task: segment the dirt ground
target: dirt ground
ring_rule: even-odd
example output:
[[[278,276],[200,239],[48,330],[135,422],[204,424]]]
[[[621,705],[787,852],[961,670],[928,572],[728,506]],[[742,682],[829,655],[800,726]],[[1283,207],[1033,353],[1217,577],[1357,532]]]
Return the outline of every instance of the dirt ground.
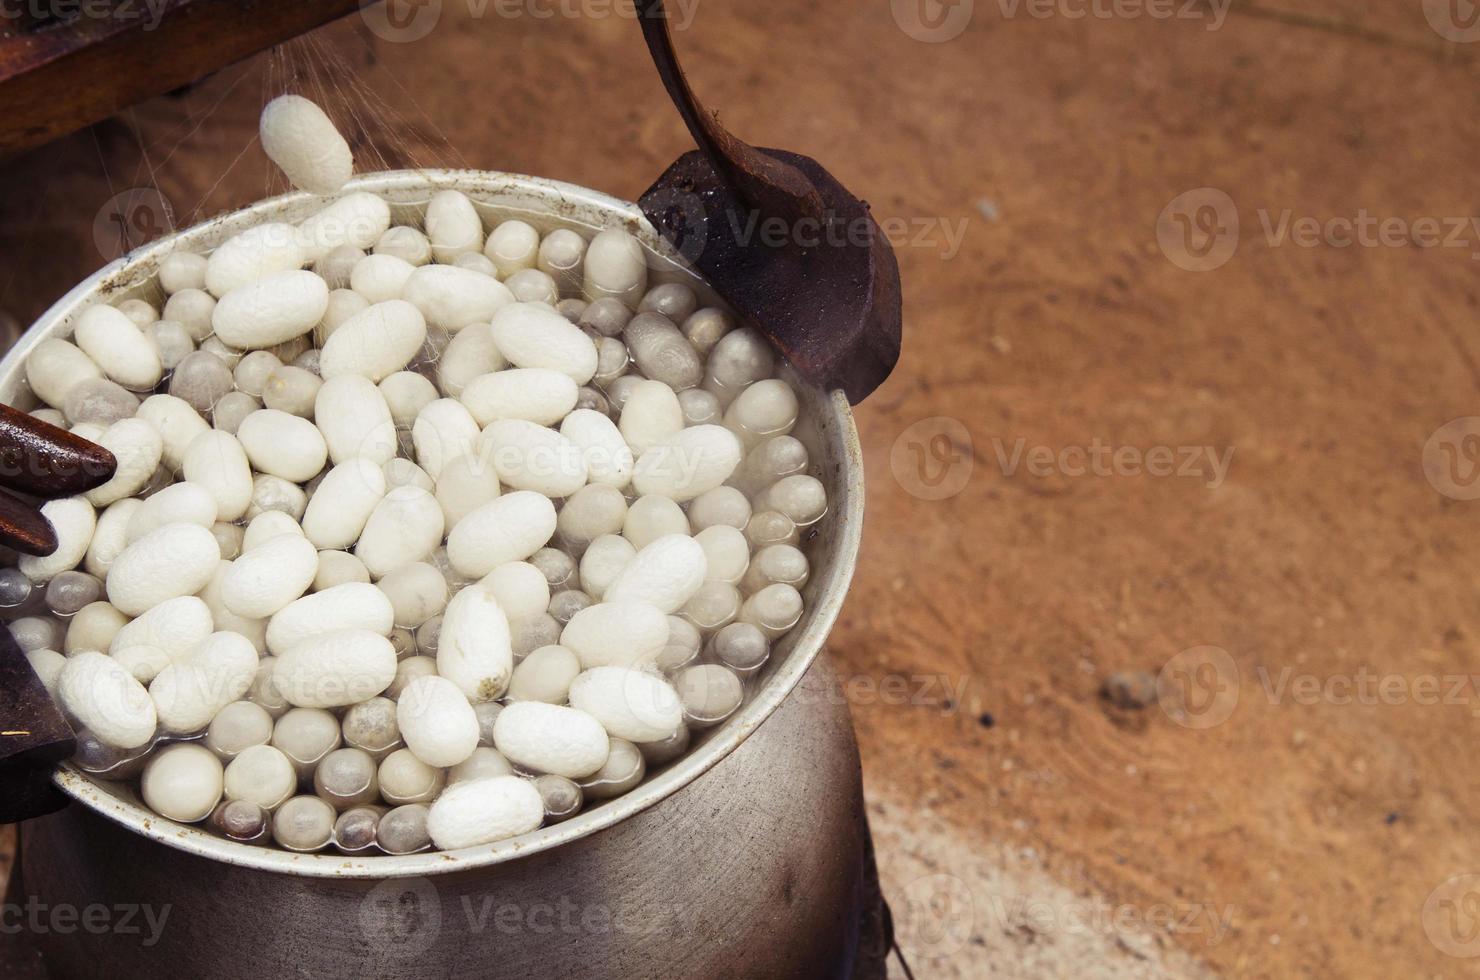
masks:
[[[893,223],[906,296],[906,353],[893,378],[857,411],[870,481],[864,557],[831,652],[848,675],[886,883],[916,976],[1465,977],[1480,954],[1480,766],[1466,750],[1480,727],[1480,482],[1480,420],[1440,428],[1480,412],[1480,226],[1473,165],[1480,142],[1476,50],[1460,4],[1331,0],[1297,5],[1014,0],[924,8],[940,25],[922,23],[915,2],[700,2],[679,38],[697,88],[742,138],[814,154]],[[287,87],[336,89],[360,109],[359,157],[369,163],[476,166],[549,175],[633,198],[688,144],[629,22],[600,5],[445,3],[430,34],[416,42],[379,38],[358,18],[0,167],[0,305],[25,323],[103,260],[123,220],[139,236],[159,226],[156,190],[178,226],[279,190],[252,138],[263,98]],[[585,10],[536,20],[529,10]]]

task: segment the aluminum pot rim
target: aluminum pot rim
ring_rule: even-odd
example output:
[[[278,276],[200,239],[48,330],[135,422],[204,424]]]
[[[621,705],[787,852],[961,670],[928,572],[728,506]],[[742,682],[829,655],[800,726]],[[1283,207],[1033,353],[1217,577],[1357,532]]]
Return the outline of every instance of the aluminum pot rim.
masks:
[[[837,442],[836,472],[824,475],[832,505],[827,520],[836,522],[832,545],[804,618],[787,641],[791,649],[740,710],[694,750],[629,793],[595,807],[567,821],[497,843],[470,848],[399,856],[358,857],[334,853],[301,854],[229,841],[192,826],[178,824],[103,789],[69,764],[57,770],[56,785],[75,801],[157,843],[212,860],[265,872],[320,878],[375,879],[434,876],[493,866],[588,837],[661,803],[719,764],[757,729],[791,693],[821,651],[845,600],[860,545],[863,516],[863,457],[850,407],[842,392],[813,390],[804,399],[823,425],[826,439]],[[374,173],[355,177],[336,197],[362,190],[399,204],[415,204],[441,189],[459,189],[486,206],[540,215],[593,228],[620,226],[635,234],[668,270],[706,290],[701,280],[656,232],[636,204],[585,187],[551,179],[490,171],[428,169]],[[268,220],[298,220],[330,200],[293,191],[173,233],[138,248],[87,277],[38,318],[0,363],[0,384],[13,399],[29,352],[43,339],[59,331],[99,298],[122,292],[153,273],[164,256],[179,248],[204,248],[234,232]]]

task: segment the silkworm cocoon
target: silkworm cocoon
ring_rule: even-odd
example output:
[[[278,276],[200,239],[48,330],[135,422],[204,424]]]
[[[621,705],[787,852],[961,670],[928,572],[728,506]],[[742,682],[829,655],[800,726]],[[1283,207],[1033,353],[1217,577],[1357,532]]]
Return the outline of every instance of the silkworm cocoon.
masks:
[[[275,809],[293,795],[298,783],[298,775],[291,760],[279,749],[270,745],[253,745],[243,750],[227,764],[224,776],[224,797],[229,800],[249,800],[268,810]]]
[[[142,505],[143,501],[137,498],[125,498],[110,505],[97,518],[96,527],[91,536],[91,541],[87,546],[83,567],[89,573],[101,579],[105,578],[112,563],[130,542],[126,538],[127,526],[133,515]]]
[[[260,120],[259,132],[264,151],[296,187],[314,194],[326,195],[336,193],[352,176],[353,159],[350,147],[324,111],[313,102],[300,96],[285,94],[273,99],[264,107]]]
[[[733,584],[739,582],[749,566],[751,556],[749,543],[741,530],[728,525],[715,525],[706,528],[695,535],[694,539],[704,551],[706,566],[706,581]]]
[[[429,326],[455,334],[474,324],[488,324],[500,307],[514,302],[514,296],[504,284],[493,278],[474,271],[450,265],[425,265],[418,268],[405,282],[401,292],[402,298],[416,306],[422,312]]]
[[[465,761],[449,769],[447,773],[447,780],[450,784],[494,777],[514,775],[513,768],[497,750],[485,745],[480,745]]]
[[[446,527],[453,527],[470,513],[499,496],[501,491],[497,474],[490,461],[474,453],[453,458],[444,463],[436,480],[435,495],[443,510]]]
[[[312,592],[323,592],[339,585],[353,583],[370,583],[370,576],[368,570],[360,560],[347,552],[335,550],[319,550],[319,568],[311,588]]]
[[[395,425],[384,397],[373,382],[359,375],[344,375],[324,382],[315,400],[315,421],[326,440],[330,458],[336,465],[360,455],[381,464],[396,456],[397,444]]]
[[[531,701],[508,704],[494,723],[494,744],[510,761],[536,771],[574,779],[589,775],[606,763],[609,747],[607,734],[595,718],[578,709]]]
[[[382,380],[378,387],[390,410],[393,419],[398,427],[409,427],[414,421],[416,416],[424,406],[440,397],[437,386],[424,375],[411,371],[394,372]]]
[[[146,391],[157,385],[164,373],[157,350],[140,328],[125,314],[117,308],[106,305],[95,305],[83,311],[78,318],[74,335],[77,345],[110,379],[131,390]]]
[[[119,629],[107,647],[109,654],[125,666],[142,683],[149,683],[169,664],[182,661],[214,631],[214,622],[206,602],[195,596],[179,596],[159,604]]]
[[[88,605],[74,615],[67,625],[66,637],[63,646],[63,652],[69,657],[83,650],[104,651],[109,649],[112,639],[121,628],[129,622],[128,618],[107,601],[98,601]]]
[[[136,418],[126,418],[113,423],[95,440],[115,456],[117,467],[113,476],[105,483],[87,492],[86,497],[94,506],[104,507],[118,500],[138,493],[150,480],[159,466],[163,451],[162,437],[149,422]]]
[[[490,327],[485,324],[475,324],[454,335],[437,362],[437,380],[443,393],[449,397],[460,397],[467,385],[479,377],[502,371],[508,364],[494,343]]]
[[[353,553],[363,561],[373,577],[379,578],[398,566],[423,560],[441,543],[444,531],[444,520],[440,505],[429,491],[415,486],[403,486],[392,490],[374,507]]]
[[[539,245],[536,263],[537,267],[558,282],[566,290],[573,291],[579,286],[582,279],[582,266],[588,243],[580,234],[568,229],[558,229],[546,235]]]
[[[149,808],[169,819],[188,824],[198,822],[209,816],[220,800],[223,784],[223,765],[216,755],[202,746],[193,744],[169,745],[148,760],[141,779],[141,794]]]
[[[125,543],[130,544],[159,527],[172,523],[190,523],[209,528],[216,522],[217,501],[204,486],[186,481],[169,485],[144,500],[141,506],[134,510],[125,527]]]
[[[274,684],[288,701],[298,707],[331,708],[359,703],[379,694],[389,686],[396,676],[397,660],[394,648],[387,638],[369,630],[350,629],[311,636],[278,655],[273,677]]]
[[[199,343],[211,335],[212,331],[211,323],[217,300],[202,288],[187,288],[171,296],[165,305],[163,316],[165,320],[177,322],[183,325],[194,342]]]
[[[235,289],[277,273],[301,269],[306,263],[306,257],[295,226],[283,223],[268,223],[252,227],[230,238],[216,248],[207,261],[205,277],[205,289],[218,298]]]
[[[57,548],[48,556],[20,555],[18,561],[19,570],[34,583],[43,585],[62,572],[75,568],[87,554],[98,524],[97,512],[85,497],[72,497],[49,501],[41,506],[40,513],[52,526],[58,542]]]
[[[389,228],[391,223],[389,205],[381,197],[365,192],[353,192],[335,201],[298,225],[299,240],[308,261],[315,262],[335,248],[346,245],[368,251]]]
[[[571,705],[593,716],[611,736],[639,743],[660,741],[675,734],[683,722],[683,706],[674,688],[658,674],[624,667],[608,666],[591,669],[578,676],[571,685],[569,695]]]
[[[697,388],[704,378],[704,360],[675,324],[665,316],[652,312],[643,312],[634,317],[625,328],[622,337],[639,372],[647,377],[662,381],[680,392]]]
[[[540,304],[512,303],[501,307],[490,322],[495,343],[508,361],[518,367],[551,369],[566,374],[579,385],[585,384],[594,376],[599,359],[595,343],[578,328],[552,309]]]
[[[581,671],[579,659],[573,652],[562,646],[550,645],[534,650],[514,668],[509,687],[508,696],[513,701],[538,701],[555,704],[564,704],[568,698],[571,684]]]
[[[254,517],[244,532],[240,552],[245,553],[253,550],[275,537],[285,534],[294,534],[302,537],[302,529],[290,515],[277,511],[268,511]]]
[[[496,700],[506,690],[513,665],[512,642],[508,619],[491,591],[479,585],[472,585],[457,593],[447,605],[438,641],[437,656],[438,673],[454,683],[468,700],[478,702]]]
[[[613,297],[622,301],[630,308],[635,308],[646,290],[648,279],[648,270],[641,244],[630,234],[620,229],[607,229],[596,235],[587,247],[584,263],[584,295],[592,300]]]
[[[69,657],[57,680],[58,700],[65,713],[91,732],[103,743],[117,749],[132,749],[145,745],[153,738],[157,725],[155,706],[145,688],[120,664],[100,651],[80,651]]]
[[[461,402],[451,398],[441,398],[430,403],[421,410],[412,426],[412,436],[417,462],[434,481],[439,477],[445,464],[450,460],[473,453],[478,442],[480,433],[478,424]]]
[[[382,468],[370,459],[355,456],[336,465],[326,475],[309,501],[303,518],[302,529],[309,540],[320,549],[345,549],[352,545],[360,536],[371,514],[386,493],[386,483]]]
[[[327,445],[317,427],[311,421],[274,409],[260,409],[249,414],[238,427],[237,437],[251,464],[257,471],[279,477],[293,483],[304,483],[322,471],[327,459]]]
[[[585,669],[603,666],[643,667],[654,662],[668,641],[669,627],[667,616],[660,609],[644,604],[628,602],[601,602],[576,613],[562,631],[559,643],[576,653]]]
[[[157,394],[144,399],[135,417],[148,422],[160,433],[163,446],[163,461],[173,471],[178,472],[183,465],[186,450],[195,437],[210,430],[210,426],[194,407],[182,399],[168,394]]]
[[[555,507],[547,497],[530,491],[517,491],[499,497],[469,514],[452,529],[447,542],[448,559],[454,569],[467,578],[480,578],[506,562],[525,560],[546,544],[554,534],[556,527]]]
[[[404,260],[390,254],[377,254],[368,256],[356,263],[351,273],[350,288],[373,305],[401,298],[405,284],[417,268]]]
[[[548,581],[540,570],[528,562],[512,562],[496,568],[481,580],[480,584],[492,594],[510,621],[515,622],[537,616],[546,611],[550,601],[550,591]]]
[[[635,465],[633,452],[615,423],[606,414],[590,409],[577,409],[568,414],[561,424],[560,433],[579,448],[586,463],[590,482],[623,489],[630,483]]]
[[[186,480],[204,487],[216,499],[218,520],[232,522],[244,516],[251,502],[253,487],[251,468],[243,447],[234,435],[220,430],[211,429],[199,435],[191,442],[184,455],[181,470]]]
[[[259,658],[251,642],[237,633],[224,631],[211,634],[183,659],[164,668],[149,686],[149,695],[154,702],[160,726],[169,732],[192,733],[204,730],[223,707],[242,698],[255,680]]]
[[[366,630],[387,636],[395,626],[392,602],[382,590],[371,584],[352,582],[335,586],[293,601],[272,616],[267,626],[266,641],[269,652],[278,655],[307,638],[324,633],[350,629]]]
[[[328,304],[328,289],[323,280],[312,272],[298,270],[277,273],[233,289],[220,299],[213,312],[211,322],[217,339],[229,347],[242,350],[269,348],[303,335],[313,328],[325,314]]]
[[[499,223],[489,235],[483,253],[492,261],[499,276],[504,279],[536,266],[540,241],[539,232],[527,222],[515,218]]]
[[[414,306],[401,300],[391,299],[371,306],[343,323],[323,345],[320,355],[320,374],[327,381],[342,375],[361,375],[375,382],[406,367],[416,355],[426,340],[426,324],[421,314]]]
[[[55,701],[59,695],[59,683],[60,675],[67,662],[67,658],[57,651],[48,649],[26,651],[27,661],[49,695]]]
[[[660,381],[644,380],[633,385],[621,412],[619,430],[630,448],[640,457],[649,447],[676,438],[684,427],[682,408],[673,389]]]
[[[582,588],[594,596],[600,597],[625,566],[636,556],[637,549],[625,536],[605,533],[591,542],[581,560],[579,570]]]
[[[49,338],[40,342],[26,358],[26,374],[29,385],[38,398],[53,408],[62,409],[69,391],[78,383],[85,380],[103,378],[103,373],[96,363],[78,347],[67,341],[56,338]]]
[[[172,295],[184,289],[204,289],[209,260],[204,256],[189,252],[175,252],[165,257],[161,262],[159,268],[159,284],[167,295]]]
[[[318,555],[315,546],[300,534],[281,534],[245,551],[232,565],[223,582],[222,598],[229,610],[239,616],[247,618],[263,618],[271,616],[305,593],[312,582],[317,571]]]
[[[506,419],[519,419],[545,426],[554,426],[572,412],[579,398],[579,387],[568,374],[545,368],[519,368],[485,373],[468,381],[459,397],[481,427]]]
[[[706,580],[707,564],[703,548],[691,537],[679,533],[662,537],[643,548],[621,570],[604,592],[604,601],[641,603],[653,606],[668,614],[676,613]]]
[[[510,774],[460,782],[450,786],[432,803],[427,818],[427,830],[438,849],[451,850],[488,844],[535,830],[543,823],[544,811],[542,797],[531,781]]]
[[[429,201],[424,221],[425,231],[432,245],[432,253],[436,262],[451,265],[461,254],[481,252],[484,246],[484,232],[482,222],[472,202],[459,191],[447,190],[436,193]]]
[[[420,760],[430,766],[444,768],[456,765],[469,758],[478,745],[480,736],[478,720],[469,701],[454,683],[437,674],[416,678],[403,690],[398,700],[396,716],[398,726],[408,749]]]
[[[666,496],[678,502],[686,502],[725,483],[739,464],[743,454],[741,442],[730,429],[717,425],[698,425],[682,429],[670,438],[652,444],[642,454],[633,472],[633,487],[638,493]]]
[[[394,625],[411,629],[419,627],[432,617],[442,613],[448,602],[449,590],[447,579],[437,567],[425,562],[417,562],[399,566],[386,574],[377,584],[392,604]]]
[[[417,464],[403,457],[390,459],[384,466],[383,471],[387,482],[388,492],[404,487],[417,487],[431,493],[435,487],[435,481]]]
[[[267,622],[266,618],[250,618],[237,615],[226,606],[223,597],[224,582],[233,565],[233,560],[219,560],[208,584],[197,593],[210,609],[216,630],[221,631],[227,630],[241,634],[249,640],[260,655],[266,651],[265,636]]]
[[[108,569],[106,587],[109,601],[125,614],[136,617],[168,599],[197,593],[209,582],[219,561],[219,548],[210,530],[195,524],[175,523],[156,529],[125,548]]]
[[[484,430],[479,447],[480,455],[490,458],[502,484],[521,490],[535,491],[549,497],[567,497],[586,484],[588,471],[583,453],[577,445],[555,430],[521,419],[502,419],[491,424]]]

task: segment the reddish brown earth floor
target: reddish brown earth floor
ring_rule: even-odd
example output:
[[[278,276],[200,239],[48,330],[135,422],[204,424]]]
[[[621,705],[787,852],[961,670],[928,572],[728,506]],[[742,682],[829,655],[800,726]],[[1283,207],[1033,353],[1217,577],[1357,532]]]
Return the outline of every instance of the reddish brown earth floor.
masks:
[[[1477,155],[1477,45],[1442,39],[1444,5],[1328,0],[1300,7],[1175,5],[1171,20],[1101,0],[1109,16],[1030,16],[1031,0],[981,2],[959,38],[930,44],[898,28],[888,3],[756,2],[700,4],[680,39],[698,88],[742,137],[812,153],[907,231],[897,242],[907,301],[906,353],[893,379],[858,411],[870,483],[865,554],[832,651],[848,673],[887,874],[919,976],[1188,975],[1371,977],[1468,975],[1480,950],[1480,878],[1444,882],[1479,870],[1480,759],[1469,749],[1480,732],[1480,504],[1463,438],[1442,434],[1427,451],[1444,496],[1425,475],[1426,443],[1446,421],[1480,413]],[[253,139],[258,109],[291,78],[376,97],[362,161],[485,167],[550,175],[634,198],[688,144],[626,19],[470,17],[463,0],[447,0],[437,29],[415,44],[376,40],[357,20],[0,167],[0,304],[25,322],[101,262],[92,230],[119,191],[158,186],[179,225],[278,190]],[[1111,707],[1099,691],[1117,671],[1163,672],[1141,707]],[[1391,221],[1348,248],[1339,223],[1363,215]],[[1327,226],[1310,239],[1279,235],[1284,212]],[[1458,447],[1458,484],[1439,478]],[[330,51],[350,70],[322,71]]]

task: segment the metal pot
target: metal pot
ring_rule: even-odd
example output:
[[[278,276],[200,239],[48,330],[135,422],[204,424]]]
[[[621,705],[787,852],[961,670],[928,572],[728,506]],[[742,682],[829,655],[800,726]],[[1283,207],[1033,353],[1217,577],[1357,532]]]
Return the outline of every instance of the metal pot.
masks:
[[[835,675],[821,655],[852,576],[862,526],[862,463],[847,399],[793,380],[803,397],[805,421],[795,434],[808,445],[832,507],[809,546],[814,569],[803,620],[780,644],[748,701],[734,717],[696,742],[690,753],[630,793],[570,820],[512,840],[466,850],[395,857],[304,855],[237,844],[161,818],[143,807],[129,787],[93,781],[64,766],[56,782],[75,803],[57,814],[27,823],[22,830],[21,887],[26,900],[50,908],[110,908],[107,930],[42,928],[37,940],[54,977],[270,977],[282,975],[408,977],[844,977],[851,973],[864,906],[867,839],[856,744]],[[475,201],[487,223],[518,216],[541,229],[626,227],[647,246],[654,281],[687,281],[716,301],[655,233],[636,206],[584,188],[528,177],[469,171],[415,171],[362,176],[347,187],[386,197],[397,221],[417,214],[434,191],[455,187]],[[116,261],[76,287],[44,315],[0,364],[0,401],[24,406],[35,402],[24,384],[24,360],[41,338],[69,334],[75,315],[91,304],[137,296],[158,301],[147,281],[163,257],[176,249],[205,251],[258,222],[301,220],[320,206],[319,199],[292,193],[171,235]],[[120,922],[132,905],[133,933]]]

